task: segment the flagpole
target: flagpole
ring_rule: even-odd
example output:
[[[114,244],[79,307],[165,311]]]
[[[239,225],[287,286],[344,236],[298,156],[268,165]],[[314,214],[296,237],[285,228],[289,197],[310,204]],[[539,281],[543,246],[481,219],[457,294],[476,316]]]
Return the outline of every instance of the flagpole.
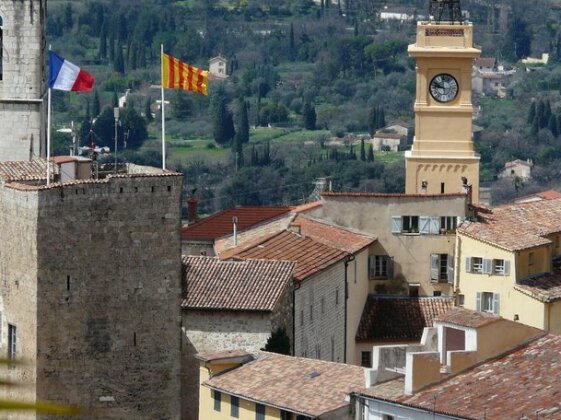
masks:
[[[46,152],[47,164],[47,186],[51,185],[50,184],[50,153],[51,131],[51,89],[49,85],[48,90],[48,103],[47,126],[47,148]],[[51,50],[51,46],[49,43],[49,51]]]
[[[161,44],[161,114],[162,122],[161,120],[162,132],[162,169],[165,170],[166,168],[165,142],[165,109],[164,88],[164,82],[163,84],[164,79],[163,68],[164,68],[163,61],[163,57],[164,53],[163,44]]]

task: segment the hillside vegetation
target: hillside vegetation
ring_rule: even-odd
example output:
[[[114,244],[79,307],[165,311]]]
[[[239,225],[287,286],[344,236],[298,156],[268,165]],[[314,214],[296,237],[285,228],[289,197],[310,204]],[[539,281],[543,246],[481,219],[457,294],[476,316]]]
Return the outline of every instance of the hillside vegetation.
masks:
[[[167,90],[165,99],[170,101],[166,124],[169,168],[185,171],[187,188],[198,188],[203,211],[210,212],[235,204],[280,204],[306,200],[317,177],[331,177],[335,189],[396,192],[403,190],[403,163],[398,154],[374,153],[358,140],[357,134],[370,133],[393,121],[412,121],[415,86],[414,62],[406,56],[406,46],[414,40],[415,22],[380,22],[376,11],[398,5],[425,15],[428,1],[320,1],[198,1],[48,1],[48,42],[65,58],[88,69],[96,78],[96,91],[85,95],[55,93],[55,123],[66,126],[72,120],[80,123],[80,144],[113,145],[113,109],[119,96],[130,90],[119,130],[119,143],[128,147],[118,158],[160,166],[160,117],[154,103],[159,98],[160,66],[160,44],[167,52],[188,63],[207,69],[209,58],[219,55],[227,57],[230,77],[226,82],[211,81],[208,97],[188,92]],[[503,199],[556,184],[560,128],[549,123],[560,114],[561,70],[558,65],[561,48],[559,29],[559,2],[540,0],[536,2],[471,0],[461,2],[475,24],[477,41],[485,53],[514,66],[520,57],[551,52],[550,64],[528,73],[520,66],[506,98],[473,98],[482,107],[482,115],[476,123],[485,129],[476,146],[482,155],[482,180],[497,184],[497,197]],[[496,180],[503,163],[514,158],[533,159],[537,166],[535,182],[524,184]],[[547,114],[548,121],[536,123],[529,115],[532,102]],[[65,154],[68,140],[57,134],[57,150]]]

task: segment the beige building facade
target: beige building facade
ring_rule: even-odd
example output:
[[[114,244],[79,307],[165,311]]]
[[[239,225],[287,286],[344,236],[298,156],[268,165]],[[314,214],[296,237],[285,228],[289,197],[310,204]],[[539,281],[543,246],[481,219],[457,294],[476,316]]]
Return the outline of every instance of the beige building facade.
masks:
[[[406,194],[435,194],[458,193],[464,191],[464,182],[472,186],[472,201],[477,204],[479,196],[479,158],[474,151],[472,136],[472,121],[473,107],[471,99],[472,91],[472,60],[480,56],[481,51],[473,46],[473,26],[469,24],[439,24],[424,22],[418,22],[416,43],[409,46],[408,51],[410,56],[416,59],[417,73],[415,112],[415,137],[411,151],[406,151]]]

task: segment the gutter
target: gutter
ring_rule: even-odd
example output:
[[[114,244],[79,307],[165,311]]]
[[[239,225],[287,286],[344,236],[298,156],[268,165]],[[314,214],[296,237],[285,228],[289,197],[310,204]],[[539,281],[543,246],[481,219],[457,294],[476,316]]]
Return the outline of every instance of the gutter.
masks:
[[[348,287],[348,267],[349,263],[355,260],[355,255],[351,254],[346,257],[344,264],[345,268],[344,269],[344,293],[345,291],[344,300],[344,353],[343,362],[347,364],[347,335],[348,303],[349,294]]]

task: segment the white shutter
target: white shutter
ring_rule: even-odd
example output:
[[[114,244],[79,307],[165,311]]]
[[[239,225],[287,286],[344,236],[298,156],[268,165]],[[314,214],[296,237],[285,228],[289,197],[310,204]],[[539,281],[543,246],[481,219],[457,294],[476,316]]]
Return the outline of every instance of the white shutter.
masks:
[[[430,217],[430,233],[433,234],[439,234],[440,230],[440,217]]]
[[[448,255],[447,258],[448,265],[447,270],[447,277],[448,283],[453,283],[454,281],[454,256],[452,255]]]
[[[499,315],[500,313],[500,296],[498,293],[494,293],[493,296],[493,313]]]
[[[394,233],[401,233],[402,231],[402,220],[401,216],[392,216],[391,221],[391,232]]]
[[[465,272],[469,273],[470,271],[471,273],[471,257],[465,257]]]
[[[439,279],[439,271],[440,255],[438,254],[431,254],[430,259],[430,270],[431,280],[436,281]]]
[[[492,272],[492,260],[488,259],[483,259],[483,273],[486,274],[491,274]]]
[[[476,311],[481,311],[481,294],[482,293],[478,292],[476,294]]]
[[[504,260],[504,275],[506,276],[510,275],[510,260]]]
[[[429,234],[430,232],[430,218],[427,216],[420,216],[419,219],[420,226],[419,227],[419,232],[422,234]]]

